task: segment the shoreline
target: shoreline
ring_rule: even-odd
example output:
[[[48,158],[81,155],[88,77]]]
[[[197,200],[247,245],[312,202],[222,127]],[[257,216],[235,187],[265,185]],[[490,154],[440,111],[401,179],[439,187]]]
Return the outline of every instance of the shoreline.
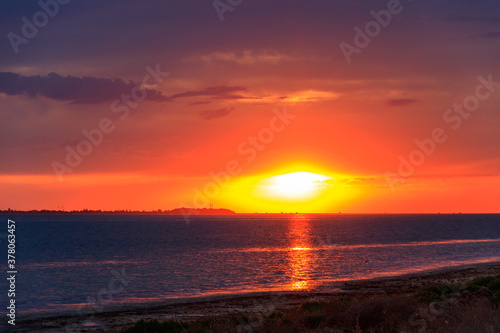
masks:
[[[81,332],[119,332],[142,319],[147,320],[155,319],[160,321],[171,319],[190,321],[204,317],[216,317],[240,314],[251,315],[276,311],[289,311],[298,307],[306,301],[325,301],[343,296],[356,294],[371,295],[381,294],[390,295],[407,295],[415,292],[425,286],[448,284],[461,284],[469,282],[475,278],[490,275],[500,274],[500,262],[496,261],[439,268],[399,275],[345,281],[325,284],[319,290],[297,291],[273,291],[198,297],[192,298],[136,304],[131,303],[118,305],[114,309],[112,306],[105,311],[86,316],[75,314],[75,310],[43,315],[31,315],[21,316],[16,327],[16,331],[23,332],[67,332],[77,328]]]

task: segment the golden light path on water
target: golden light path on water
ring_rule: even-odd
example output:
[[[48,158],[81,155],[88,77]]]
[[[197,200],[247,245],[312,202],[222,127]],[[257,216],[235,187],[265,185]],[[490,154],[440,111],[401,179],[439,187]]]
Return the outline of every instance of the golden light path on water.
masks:
[[[290,288],[293,290],[303,290],[308,288],[310,283],[311,278],[310,274],[313,263],[311,236],[310,219],[305,215],[297,214],[290,218],[289,228],[287,236],[290,241],[289,253],[290,257],[290,274],[292,281]]]

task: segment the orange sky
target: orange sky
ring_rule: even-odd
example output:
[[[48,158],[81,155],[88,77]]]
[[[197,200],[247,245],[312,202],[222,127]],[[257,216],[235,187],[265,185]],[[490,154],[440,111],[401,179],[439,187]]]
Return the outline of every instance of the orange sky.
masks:
[[[355,29],[375,19],[369,12],[387,10],[387,1],[362,2],[348,1],[307,4],[298,1],[244,2],[220,20],[212,5],[175,4],[147,1],[141,4],[125,1],[126,5],[68,4],[28,43],[19,45],[16,54],[9,39],[3,38],[0,56],[0,209],[55,209],[63,204],[66,209],[171,209],[182,206],[201,207],[211,204],[241,212],[335,212],[366,213],[499,212],[500,184],[500,109],[500,76],[498,66],[500,20],[489,13],[498,12],[498,2],[458,5],[450,0],[437,3],[427,1],[401,4],[402,11],[392,15],[392,21],[347,61],[340,46],[342,42],[355,46]],[[298,200],[266,193],[268,178],[295,172],[308,172],[328,177],[314,183],[315,194]],[[6,11],[1,30],[21,34],[22,16],[41,10],[35,5],[16,5]],[[67,161],[68,148],[82,153],[71,166]],[[83,132],[95,133],[90,140]]]

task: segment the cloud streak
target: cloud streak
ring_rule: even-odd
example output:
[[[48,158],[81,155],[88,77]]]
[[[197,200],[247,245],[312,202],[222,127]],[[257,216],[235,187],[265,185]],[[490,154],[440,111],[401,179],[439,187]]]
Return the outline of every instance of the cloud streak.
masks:
[[[205,120],[211,120],[229,115],[233,110],[234,112],[234,108],[222,108],[220,109],[203,111],[199,113],[200,117]]]
[[[62,76],[56,73],[50,73],[45,76],[38,75],[34,76],[26,76],[11,72],[0,72],[0,92],[10,96],[23,95],[33,98],[42,97],[62,101],[67,101],[77,104],[95,104],[112,101],[124,93],[129,94],[134,87],[140,86],[140,84],[130,81],[127,82],[121,79],[113,79],[89,77]],[[186,91],[169,96],[165,96],[162,92],[148,88],[144,88],[147,92],[147,100],[152,101],[172,101],[179,98],[204,97],[209,100],[191,103],[191,105],[198,105],[207,104],[214,100],[258,99],[259,98],[244,96],[238,93],[248,90],[244,87],[238,86],[216,86],[206,88],[202,90]]]
[[[235,92],[246,91],[247,89],[243,87],[237,86],[230,87],[226,86],[218,86],[216,87],[209,87],[203,90],[192,91],[188,91],[180,93],[175,94],[169,97],[173,100],[178,98],[193,97],[207,97],[213,99],[217,99],[221,100],[226,99],[241,99],[250,98],[238,94],[234,94]]]
[[[272,52],[252,51],[246,50],[239,52],[218,52],[195,57],[187,59],[188,62],[220,63],[235,63],[239,65],[249,65],[265,63],[275,64],[285,62],[298,60],[287,54]]]
[[[112,101],[124,93],[129,93],[135,87],[141,85],[132,81],[126,82],[121,79],[112,79],[89,77],[62,76],[56,73],[50,73],[46,76],[24,76],[16,73],[8,72],[0,72],[0,92],[10,96],[19,95],[24,95],[31,98],[42,97],[62,101],[69,101],[76,104],[95,104]],[[152,101],[168,101],[169,99],[159,91],[145,88],[147,92],[147,100]]]

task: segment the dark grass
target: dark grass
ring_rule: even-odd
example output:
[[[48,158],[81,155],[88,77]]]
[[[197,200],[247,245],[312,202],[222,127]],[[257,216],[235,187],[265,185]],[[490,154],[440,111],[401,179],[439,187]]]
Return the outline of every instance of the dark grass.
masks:
[[[438,285],[428,286],[408,295],[388,295],[382,294],[372,295],[340,296],[327,301],[306,301],[297,309],[284,312],[273,312],[268,314],[250,315],[243,314],[231,316],[212,317],[190,322],[168,320],[163,322],[142,320],[122,333],[160,333],[164,332],[179,333],[260,332],[264,333],[325,332],[345,333],[420,332],[464,332],[500,332],[500,273],[499,275],[475,279],[466,284]]]

